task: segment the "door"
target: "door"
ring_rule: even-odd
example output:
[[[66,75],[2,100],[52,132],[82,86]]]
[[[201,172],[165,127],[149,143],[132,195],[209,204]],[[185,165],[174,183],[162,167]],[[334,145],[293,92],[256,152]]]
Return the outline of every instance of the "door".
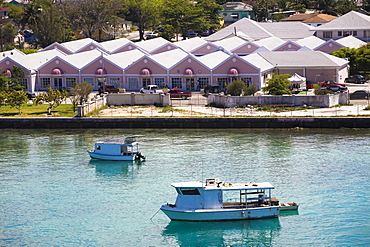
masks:
[[[195,81],[194,78],[186,78],[186,90],[190,91],[194,91],[195,90],[194,81]]]
[[[62,90],[63,88],[62,82],[62,78],[54,78],[54,89],[57,89]]]

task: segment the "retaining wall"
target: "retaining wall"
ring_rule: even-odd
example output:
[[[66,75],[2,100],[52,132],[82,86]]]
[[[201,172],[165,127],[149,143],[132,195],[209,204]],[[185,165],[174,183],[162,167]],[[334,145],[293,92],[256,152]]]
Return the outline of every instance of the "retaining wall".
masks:
[[[238,118],[223,118],[0,118],[0,129],[81,129],[104,128],[113,128],[136,129],[144,128],[171,129],[220,129],[243,128],[332,128],[370,128],[370,118],[363,117],[327,118]]]
[[[340,104],[348,104],[348,93],[336,93],[338,94],[318,95],[303,95],[281,96],[272,96],[268,95],[262,96],[234,96],[219,94],[212,94],[208,96],[208,104],[213,103],[217,105],[227,107],[231,107],[251,105],[283,105],[304,106],[302,105],[317,107],[331,107]]]
[[[110,105],[120,106],[123,105],[149,105],[160,104],[163,106],[169,105],[170,103],[170,96],[169,94],[163,95],[165,94],[152,94],[132,93],[122,93],[117,94],[108,94],[107,97],[107,104]]]

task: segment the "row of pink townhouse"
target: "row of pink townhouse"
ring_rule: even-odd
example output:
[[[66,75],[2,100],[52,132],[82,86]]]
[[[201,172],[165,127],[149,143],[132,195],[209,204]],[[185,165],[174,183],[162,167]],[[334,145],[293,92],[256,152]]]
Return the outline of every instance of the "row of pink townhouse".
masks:
[[[26,77],[19,80],[28,92],[43,91],[50,87],[57,89],[72,88],[76,83],[85,81],[92,84],[95,91],[103,84],[112,84],[116,87],[125,89],[129,91],[137,91],[142,87],[151,84],[155,84],[162,87],[177,88],[184,90],[195,91],[199,90],[207,85],[215,85],[226,86],[234,80],[242,80],[248,85],[255,84],[260,90],[265,84],[267,79],[271,78],[272,73],[283,74],[287,73],[292,74],[296,73],[307,78],[308,81],[314,82],[324,80],[344,81],[348,74],[348,61],[334,57],[322,52],[314,51],[305,51],[263,52],[242,56],[223,51],[215,51],[202,56],[197,56],[178,48],[151,55],[139,49],[112,54],[107,53],[97,48],[90,50],[68,55],[58,49],[54,49],[28,55],[23,54],[17,50],[3,53],[3,57],[0,61],[0,68],[10,76],[13,66],[19,66],[24,72]]]

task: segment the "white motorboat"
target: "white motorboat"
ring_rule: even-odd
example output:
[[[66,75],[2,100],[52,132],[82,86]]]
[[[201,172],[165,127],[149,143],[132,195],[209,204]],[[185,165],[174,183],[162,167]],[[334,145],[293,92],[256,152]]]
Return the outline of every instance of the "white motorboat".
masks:
[[[160,208],[171,220],[178,221],[216,221],[239,220],[267,218],[271,218],[278,217],[280,209],[280,205],[273,205],[271,201],[271,190],[275,188],[268,182],[256,182],[230,183],[223,182],[218,179],[207,179],[205,183],[201,181],[175,183],[171,184],[178,192],[175,204],[165,204]]]
[[[139,151],[138,144],[135,137],[127,137],[123,143],[117,142],[108,141],[100,142],[95,143],[94,150],[87,150],[91,158],[95,159],[106,160],[126,161],[141,160],[145,160],[145,158]]]

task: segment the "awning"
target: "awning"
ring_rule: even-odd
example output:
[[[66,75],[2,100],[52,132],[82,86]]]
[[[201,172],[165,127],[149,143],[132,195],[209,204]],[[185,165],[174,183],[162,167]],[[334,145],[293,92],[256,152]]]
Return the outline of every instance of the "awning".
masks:
[[[55,68],[53,69],[51,74],[55,76],[59,76],[62,75],[62,71],[58,68]]]
[[[236,68],[231,68],[228,72],[229,75],[233,76],[237,76],[239,73],[238,69]]]
[[[10,70],[6,70],[6,77],[11,77],[12,75],[11,71]]]
[[[146,68],[145,68],[141,70],[140,75],[145,76],[150,76],[151,74],[150,70]]]
[[[194,74],[193,70],[189,68],[185,70],[184,73],[185,76],[193,76]]]
[[[107,71],[103,68],[98,68],[95,73],[97,75],[103,75],[107,74]]]
[[[295,82],[306,82],[306,78],[302,76],[298,75],[300,74],[295,73],[292,77],[288,78],[289,81],[294,83]]]

